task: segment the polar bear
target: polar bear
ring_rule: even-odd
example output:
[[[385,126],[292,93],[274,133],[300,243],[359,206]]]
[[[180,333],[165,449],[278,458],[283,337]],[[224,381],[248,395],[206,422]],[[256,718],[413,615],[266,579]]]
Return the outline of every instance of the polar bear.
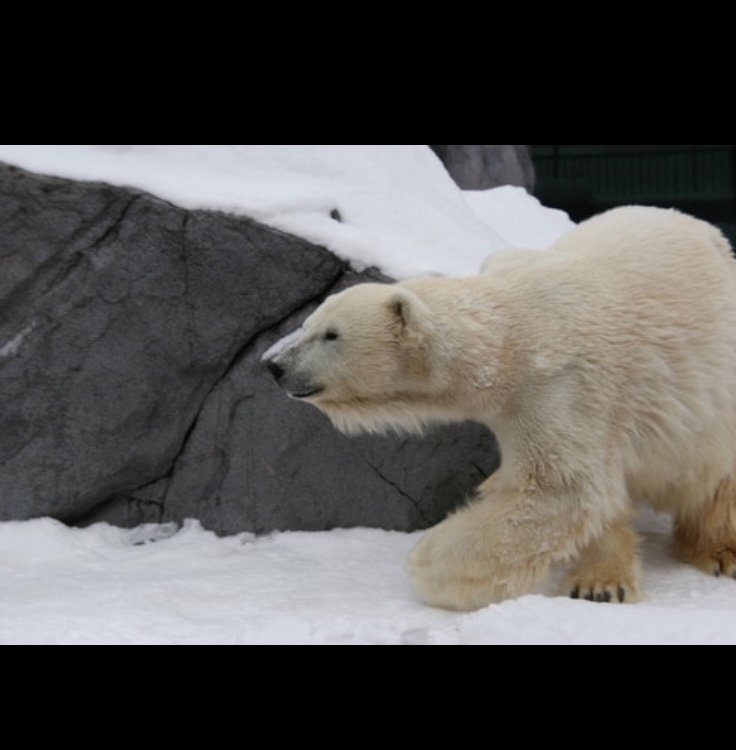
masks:
[[[465,611],[528,592],[554,561],[578,558],[565,583],[570,596],[605,602],[635,601],[641,593],[636,537],[630,521],[633,506],[642,501],[675,515],[675,547],[680,557],[708,573],[736,577],[736,266],[728,243],[716,227],[673,210],[623,206],[583,222],[545,252],[520,251],[487,264],[484,275],[466,278],[422,278],[395,284],[361,284],[326,299],[291,340],[265,358],[270,371],[289,395],[316,405],[343,431],[421,430],[432,423],[473,420],[486,424],[496,435],[503,455],[500,468],[478,488],[476,497],[426,533],[411,554],[410,571],[417,595],[428,604]]]

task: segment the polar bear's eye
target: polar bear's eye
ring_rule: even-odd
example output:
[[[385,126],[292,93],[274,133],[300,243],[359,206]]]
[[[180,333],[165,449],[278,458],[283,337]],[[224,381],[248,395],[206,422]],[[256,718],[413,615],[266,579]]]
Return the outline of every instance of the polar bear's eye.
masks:
[[[338,338],[338,333],[334,330],[329,330],[323,335],[323,339],[326,340],[330,341],[335,340]]]

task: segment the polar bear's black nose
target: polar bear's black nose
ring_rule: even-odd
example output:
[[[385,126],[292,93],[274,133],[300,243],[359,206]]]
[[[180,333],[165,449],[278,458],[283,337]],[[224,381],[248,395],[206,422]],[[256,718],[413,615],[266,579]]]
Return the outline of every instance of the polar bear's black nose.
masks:
[[[267,368],[277,382],[283,377],[284,372],[283,368],[278,365],[275,361],[271,360],[266,363]]]

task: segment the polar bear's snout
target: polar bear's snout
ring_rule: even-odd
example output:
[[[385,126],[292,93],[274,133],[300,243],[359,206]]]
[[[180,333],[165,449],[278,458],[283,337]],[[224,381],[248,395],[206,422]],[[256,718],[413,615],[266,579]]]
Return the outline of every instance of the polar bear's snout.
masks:
[[[281,352],[277,356],[263,359],[263,363],[270,373],[275,381],[289,396],[299,399],[303,399],[316,395],[321,391],[322,387],[316,384],[306,368],[300,365],[299,350],[295,346]]]
[[[261,361],[273,378],[276,383],[291,396],[295,398],[306,398],[319,392],[323,389],[315,384],[304,359],[304,353],[300,344],[304,343],[304,330],[300,328],[274,343],[261,357]]]

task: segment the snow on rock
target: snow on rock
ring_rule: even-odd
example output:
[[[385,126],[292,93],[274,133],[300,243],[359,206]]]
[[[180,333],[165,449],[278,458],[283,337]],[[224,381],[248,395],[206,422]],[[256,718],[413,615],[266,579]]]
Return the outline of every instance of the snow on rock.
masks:
[[[601,604],[553,596],[561,571],[540,592],[463,615],[425,607],[413,598],[405,570],[405,559],[420,535],[361,528],[323,532],[285,532],[257,538],[247,533],[220,539],[191,520],[178,531],[172,524],[143,526],[128,531],[103,524],[76,530],[49,519],[0,523],[0,644],[574,644],[736,644],[736,581],[709,577],[671,558],[667,521],[652,515],[656,522],[644,536],[644,579],[648,600],[634,605]]]
[[[360,270],[374,265],[395,279],[426,275],[458,276],[476,274],[487,255],[517,244],[542,249],[574,226],[564,213],[543,207],[520,187],[462,193],[427,145],[307,146],[188,145],[104,146],[0,145],[0,160],[36,172],[80,180],[95,180],[142,189],[185,208],[213,209],[247,216],[325,246]]]
[[[477,216],[490,226],[501,227],[505,239],[514,247],[541,250],[547,248],[571,229],[574,225],[564,211],[544,207],[537,199],[529,195],[522,187],[505,186],[483,191],[464,191],[463,195],[466,203]]]

